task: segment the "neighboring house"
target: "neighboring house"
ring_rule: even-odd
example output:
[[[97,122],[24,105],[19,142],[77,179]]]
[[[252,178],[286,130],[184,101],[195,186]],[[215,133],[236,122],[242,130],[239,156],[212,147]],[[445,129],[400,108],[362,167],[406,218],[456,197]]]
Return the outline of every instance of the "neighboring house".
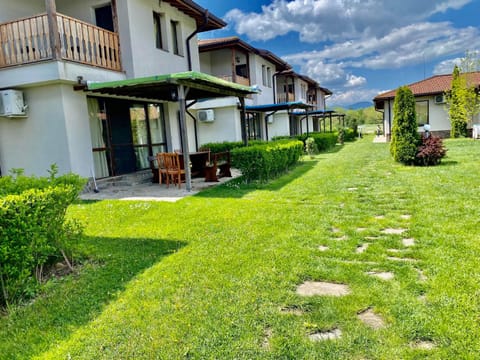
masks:
[[[267,50],[257,49],[235,36],[231,37],[205,40],[199,40],[200,63],[201,71],[223,79],[227,79],[236,83],[253,86],[261,92],[246,99],[247,108],[254,105],[271,104],[275,103],[274,74],[291,66]],[[200,111],[210,111],[214,113],[215,120],[210,122],[199,122],[199,139],[201,144],[220,140],[239,141],[245,137],[249,140],[260,139],[267,139],[267,129],[264,116],[259,113],[247,112],[246,134],[241,132],[243,128],[240,123],[240,115],[236,98],[226,98],[221,100],[215,99],[196,104],[195,108]]]
[[[438,75],[407,85],[412,91],[415,97],[416,103],[417,122],[419,127],[419,131],[423,131],[423,125],[429,124],[432,133],[442,137],[449,137],[451,126],[447,107],[445,101],[445,93],[451,89],[452,75]],[[384,133],[388,139],[390,138],[394,115],[393,108],[396,90],[392,90],[378,95],[373,99],[375,106],[375,110],[383,112],[383,119]],[[477,88],[480,87],[480,72],[468,73],[469,79]],[[480,119],[478,114],[472,123],[478,123]],[[472,129],[472,124],[469,124],[468,128]]]
[[[199,40],[200,64],[202,72],[238,83],[253,86],[261,91],[246,100],[247,117],[245,130],[246,134],[241,132],[243,128],[240,123],[237,100],[233,98],[217,99],[197,103],[194,107],[197,111],[197,117],[207,111],[213,114],[209,121],[200,122],[198,134],[200,143],[222,140],[238,141],[245,137],[249,140],[263,139],[268,140],[275,136],[288,136],[321,129],[319,124],[325,115],[325,98],[332,93],[327,89],[320,87],[317,82],[305,76],[297,74],[292,70],[290,65],[269,51],[255,48],[239,38],[235,36],[224,38]],[[306,118],[305,110],[313,111],[317,115]]]
[[[51,164],[57,163],[60,173],[73,172],[90,178],[93,172],[99,178],[120,175],[150,168],[148,156],[163,151],[195,149],[194,132],[195,124],[184,116],[186,101],[207,97],[234,95],[241,100],[253,91],[249,88],[223,82],[199,73],[200,67],[196,33],[221,28],[227,24],[190,0],[106,0],[0,0],[0,91],[4,105],[18,103],[13,112],[0,106],[0,166],[4,175],[12,168],[23,168],[26,174],[44,175]],[[192,71],[178,76],[174,73]]]

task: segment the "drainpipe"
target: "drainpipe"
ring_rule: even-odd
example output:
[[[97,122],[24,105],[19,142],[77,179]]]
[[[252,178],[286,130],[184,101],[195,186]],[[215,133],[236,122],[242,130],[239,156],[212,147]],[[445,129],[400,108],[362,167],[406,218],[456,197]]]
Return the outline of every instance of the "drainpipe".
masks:
[[[205,10],[204,15],[204,22],[192,33],[187,37],[186,42],[187,55],[188,63],[188,67],[189,71],[192,71],[192,61],[191,57],[190,40],[196,35],[204,29],[208,23],[209,19],[209,14],[208,10]]]

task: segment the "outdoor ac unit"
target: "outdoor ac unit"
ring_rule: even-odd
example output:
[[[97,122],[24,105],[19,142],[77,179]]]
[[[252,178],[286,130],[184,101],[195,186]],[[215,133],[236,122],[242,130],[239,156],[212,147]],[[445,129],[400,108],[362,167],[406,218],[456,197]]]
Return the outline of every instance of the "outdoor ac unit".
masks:
[[[26,116],[25,109],[26,111],[26,106],[24,103],[23,92],[18,90],[9,89],[7,90],[0,90],[0,116],[9,117],[22,117]]]
[[[437,104],[442,104],[446,102],[445,100],[445,96],[442,94],[438,95],[436,95],[434,99],[434,103]]]
[[[215,119],[214,109],[207,109],[205,110],[199,110],[197,116],[198,116],[198,120],[202,122],[213,122]]]

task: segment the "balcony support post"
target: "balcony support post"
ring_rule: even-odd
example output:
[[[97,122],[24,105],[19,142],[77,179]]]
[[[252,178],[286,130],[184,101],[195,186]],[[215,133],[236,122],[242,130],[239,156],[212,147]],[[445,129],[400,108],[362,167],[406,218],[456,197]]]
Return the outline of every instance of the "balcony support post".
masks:
[[[46,11],[47,15],[49,36],[50,44],[52,52],[52,56],[53,60],[59,60],[61,57],[61,47],[58,29],[57,17],[56,4],[55,0],[45,0]]]

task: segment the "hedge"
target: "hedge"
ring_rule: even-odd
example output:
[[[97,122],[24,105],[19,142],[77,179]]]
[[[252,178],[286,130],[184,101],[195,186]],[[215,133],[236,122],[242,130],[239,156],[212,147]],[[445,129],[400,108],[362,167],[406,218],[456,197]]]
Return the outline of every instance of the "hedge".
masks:
[[[68,255],[72,242],[81,232],[80,227],[73,221],[65,221],[65,215],[67,208],[77,197],[79,192],[85,184],[84,180],[75,175],[67,175],[56,178],[54,172],[50,178],[27,177],[22,175],[15,177],[0,177],[0,306],[6,306],[32,296],[42,278],[44,266],[63,257],[70,267]]]
[[[284,140],[282,141],[275,141],[268,143],[249,146],[248,147],[236,148],[232,150],[232,165],[240,170],[246,181],[250,182],[254,180],[267,181],[285,172],[290,168],[297,163],[303,152],[303,143],[300,141]]]
[[[201,151],[205,151],[210,150],[212,153],[216,153],[230,151],[236,148],[242,147],[244,146],[243,142],[240,141],[236,142],[231,142],[226,141],[222,142],[214,142],[206,143],[200,146],[199,150]]]

